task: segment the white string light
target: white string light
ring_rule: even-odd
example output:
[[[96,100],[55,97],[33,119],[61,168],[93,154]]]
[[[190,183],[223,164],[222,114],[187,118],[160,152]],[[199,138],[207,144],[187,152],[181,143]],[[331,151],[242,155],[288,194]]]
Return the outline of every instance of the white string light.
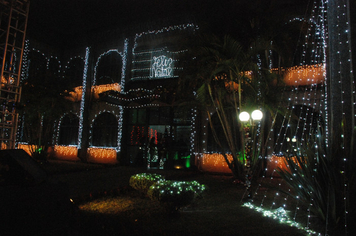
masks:
[[[85,103],[85,96],[87,88],[87,79],[89,62],[90,48],[88,47],[87,46],[86,50],[84,68],[83,73],[82,94],[80,106],[79,124],[78,137],[78,149],[80,149],[81,148],[83,132],[84,113]]]

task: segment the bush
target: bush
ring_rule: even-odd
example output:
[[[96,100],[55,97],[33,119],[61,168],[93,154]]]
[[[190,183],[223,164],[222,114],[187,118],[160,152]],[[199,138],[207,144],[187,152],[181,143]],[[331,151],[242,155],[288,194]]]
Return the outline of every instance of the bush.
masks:
[[[187,205],[191,204],[196,198],[201,198],[202,194],[205,189],[205,186],[200,184],[196,181],[176,181],[160,180],[151,186],[148,191],[148,195],[151,200],[155,200],[163,204],[167,207],[169,211],[176,211],[180,208]]]
[[[164,180],[164,177],[158,174],[151,173],[153,174],[147,173],[141,173],[139,174],[138,174],[131,176],[129,181],[129,185],[136,190],[137,190],[144,196],[146,196],[149,189],[151,185],[152,185],[158,181],[160,180]]]

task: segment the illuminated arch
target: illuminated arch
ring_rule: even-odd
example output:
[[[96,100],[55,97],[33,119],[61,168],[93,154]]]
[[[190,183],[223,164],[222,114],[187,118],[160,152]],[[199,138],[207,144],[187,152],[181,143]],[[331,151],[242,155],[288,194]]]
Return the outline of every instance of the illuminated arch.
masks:
[[[120,83],[121,81],[122,63],[122,57],[121,53],[117,50],[116,49],[112,49],[100,55],[96,63],[94,70],[94,85],[111,84],[116,83]]]
[[[99,83],[98,79],[99,81],[98,74],[100,73],[99,68],[100,70],[99,63],[104,59],[111,54],[113,57],[116,54],[120,56],[120,61],[118,58],[116,64],[113,64],[109,65],[109,66],[114,68],[112,73],[108,75],[103,75],[102,79],[112,80],[115,80],[108,83],[120,83],[120,86],[123,91],[124,87],[126,73],[127,55],[128,42],[128,39],[125,39],[124,48],[123,52],[120,52],[116,49],[111,49],[103,53],[98,57],[94,70],[94,76],[93,85],[98,85]],[[118,63],[120,63],[121,69],[117,69],[118,65]],[[105,84],[106,82],[105,80],[104,81],[99,84]],[[110,59],[109,58],[109,63],[112,63]]]
[[[94,121],[92,127],[92,131],[91,140],[92,146],[97,147],[117,147],[118,143],[118,132],[119,128],[118,126],[119,124],[117,119],[114,114],[107,112],[103,112],[97,116]]]
[[[29,66],[28,67],[28,73],[29,75],[38,76],[39,73],[45,73],[45,72],[47,68],[47,64],[48,58],[44,55],[46,54],[42,53],[38,50],[33,50],[29,52],[28,59]]]
[[[71,58],[67,61],[66,65],[62,69],[64,73],[64,76],[69,77],[72,84],[71,86],[74,87],[82,86],[83,74],[83,70],[85,62],[84,63],[84,58],[77,56],[72,58]]]
[[[78,138],[79,122],[79,118],[76,114],[70,113],[68,113],[63,116],[60,120],[59,125],[58,144],[61,145],[77,145],[78,143]]]

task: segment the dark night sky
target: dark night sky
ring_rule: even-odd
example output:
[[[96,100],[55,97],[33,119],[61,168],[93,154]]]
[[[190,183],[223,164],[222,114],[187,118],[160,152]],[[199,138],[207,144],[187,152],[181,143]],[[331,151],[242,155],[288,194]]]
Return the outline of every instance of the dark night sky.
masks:
[[[63,40],[67,40],[75,36],[80,37],[89,31],[113,29],[139,24],[142,22],[149,22],[158,19],[163,19],[175,17],[180,17],[185,20],[178,23],[204,22],[212,28],[222,32],[228,32],[236,29],[236,18],[246,18],[250,16],[250,12],[259,8],[262,12],[265,7],[261,4],[267,4],[270,0],[162,0],[31,0],[28,24],[28,35],[42,41],[52,41],[55,43]],[[305,8],[305,3],[309,0],[273,0],[282,4],[279,8],[282,13],[285,6],[294,9],[299,8],[302,13]],[[289,7],[292,3],[293,7]]]

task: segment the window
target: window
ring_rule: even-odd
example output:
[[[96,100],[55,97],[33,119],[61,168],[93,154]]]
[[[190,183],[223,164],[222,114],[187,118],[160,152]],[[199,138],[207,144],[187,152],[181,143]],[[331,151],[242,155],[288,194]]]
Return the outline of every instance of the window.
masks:
[[[93,126],[92,137],[92,146],[109,147],[115,147],[117,146],[118,124],[116,119],[114,115],[110,113],[106,112],[105,112],[101,114],[95,119]]]
[[[129,112],[129,116],[128,123],[131,124],[145,124],[146,120],[146,109],[130,109]]]
[[[96,69],[96,85],[110,84],[115,83],[119,83],[121,82],[122,62],[122,58],[120,54],[118,52],[114,51],[110,51],[98,59],[99,60],[98,65]]]
[[[75,87],[82,86],[83,80],[84,61],[83,59],[79,58],[75,58],[68,63],[68,65],[65,70],[65,77],[67,77],[70,84],[70,87]]]
[[[79,120],[77,116],[73,114],[69,114],[65,116],[62,119],[60,127],[59,137],[58,144],[61,145],[76,145],[78,142],[78,134],[79,124]]]

